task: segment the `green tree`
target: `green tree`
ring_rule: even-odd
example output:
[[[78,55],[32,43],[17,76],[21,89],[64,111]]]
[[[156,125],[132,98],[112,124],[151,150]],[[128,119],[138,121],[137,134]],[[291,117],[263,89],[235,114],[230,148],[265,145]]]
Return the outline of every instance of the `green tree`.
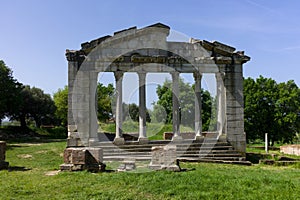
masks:
[[[269,138],[272,146],[276,141],[291,142],[297,131],[299,131],[300,95],[299,89],[293,81],[289,81],[286,83],[281,83],[277,84],[276,81],[270,78],[265,78],[261,76],[255,80],[248,78],[244,80],[245,124],[245,132],[246,130],[248,140],[259,139],[263,139],[265,133],[269,133]]]
[[[112,84],[108,84],[108,86],[104,86],[102,83],[98,83],[97,88],[97,95],[98,109],[97,107],[98,115],[98,120],[104,122],[113,116],[112,109],[112,102],[114,98],[114,94],[115,90]]]
[[[128,106],[128,113],[130,117],[130,119],[132,119],[134,121],[138,122],[139,120],[139,109],[138,105],[137,105],[134,103],[130,104]],[[151,122],[151,120],[150,115],[148,110],[146,110],[146,122]]]
[[[66,86],[62,89],[58,89],[58,90],[55,94],[54,92],[53,99],[56,107],[55,114],[56,118],[59,119],[61,125],[66,126],[67,124],[68,116],[67,118],[68,112],[68,86]]]
[[[21,99],[19,94],[22,89],[22,84],[18,82],[17,81],[17,80],[13,78],[12,71],[5,65],[4,61],[0,60],[0,122],[5,116],[9,116],[15,112],[16,112],[19,102],[20,104]]]
[[[104,122],[109,119],[113,116],[112,109],[112,103],[114,99],[114,92],[115,92],[114,88],[112,84],[108,84],[108,86],[104,86],[102,83],[98,83],[97,88],[97,116],[98,120]],[[68,102],[68,87],[66,86],[65,85],[64,89],[59,89],[54,95],[54,100],[56,108],[57,108],[55,112],[56,117],[60,120],[62,125],[67,125]]]
[[[54,102],[49,94],[45,94],[41,89],[34,87],[30,88],[30,86],[26,85],[28,86],[24,86],[24,87],[20,93],[20,96],[22,100],[12,116],[13,119],[18,119],[21,125],[25,130],[27,126],[27,121],[33,120],[35,123],[37,127],[39,127],[43,124],[46,124],[54,122],[54,113],[56,108]]]
[[[155,121],[159,122],[170,123],[172,122],[172,111],[173,107],[172,102],[172,82],[166,79],[163,85],[159,85],[156,90],[157,95],[159,99],[155,105],[154,103],[152,115]],[[194,122],[195,108],[194,104],[195,100],[194,87],[189,84],[184,82],[183,79],[179,79],[179,89],[180,93],[179,96],[179,100],[181,112],[181,124],[189,126],[194,127]],[[201,88],[202,108],[202,114],[203,130],[208,130],[210,122],[212,103],[212,98],[209,92],[202,89]]]

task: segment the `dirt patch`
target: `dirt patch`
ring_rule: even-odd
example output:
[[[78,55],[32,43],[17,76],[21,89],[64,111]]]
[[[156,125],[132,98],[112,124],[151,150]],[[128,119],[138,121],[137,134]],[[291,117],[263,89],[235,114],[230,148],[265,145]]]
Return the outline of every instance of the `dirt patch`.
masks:
[[[42,150],[40,151],[34,152],[38,154],[44,154],[48,152],[44,150]]]
[[[47,176],[53,176],[57,175],[60,171],[61,170],[58,170],[54,171],[49,171],[44,174]]]
[[[29,154],[21,154],[16,156],[19,158],[28,159],[33,158],[33,156]]]

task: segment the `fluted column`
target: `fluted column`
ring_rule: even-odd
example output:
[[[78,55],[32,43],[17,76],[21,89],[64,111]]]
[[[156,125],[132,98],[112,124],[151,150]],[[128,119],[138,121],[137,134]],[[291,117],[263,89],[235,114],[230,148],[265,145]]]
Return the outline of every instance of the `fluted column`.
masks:
[[[122,135],[122,121],[123,123],[122,114],[122,88],[123,72],[118,71],[114,73],[115,77],[116,85],[116,110],[115,114],[116,126],[116,135],[114,141],[115,144],[124,144],[124,139]]]
[[[172,94],[173,112],[172,114],[173,118],[172,117],[173,125],[173,131],[174,135],[173,136],[173,140],[180,139],[182,139],[180,135],[180,116],[179,99],[179,72],[176,71],[171,73],[172,77]]]
[[[146,84],[145,86],[146,80],[146,73],[144,72],[138,72],[139,82],[139,142],[142,143],[146,143],[148,140],[146,134]]]
[[[199,72],[194,72],[195,88],[195,133],[196,137],[195,138],[196,140],[202,138],[202,108],[201,91],[201,84],[202,74]]]

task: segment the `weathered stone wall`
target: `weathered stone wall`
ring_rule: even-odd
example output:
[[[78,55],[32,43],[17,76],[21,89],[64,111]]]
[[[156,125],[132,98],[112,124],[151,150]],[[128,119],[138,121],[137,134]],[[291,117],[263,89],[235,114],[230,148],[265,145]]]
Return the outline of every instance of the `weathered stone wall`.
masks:
[[[295,155],[300,156],[300,145],[287,145],[285,146],[280,146],[280,152],[286,154]]]
[[[61,165],[60,168],[63,171],[77,171],[86,170],[98,172],[98,171],[102,171],[105,169],[105,165],[101,162],[103,162],[103,151],[101,148],[97,148],[87,147],[89,148],[83,147],[73,147],[69,148],[64,149],[64,164]]]
[[[237,63],[237,64],[227,66],[225,76],[226,100],[226,115],[227,119],[225,131],[227,135],[227,139],[238,152],[245,153],[246,151],[246,136],[244,132],[244,110],[243,87],[243,79],[242,64]]]

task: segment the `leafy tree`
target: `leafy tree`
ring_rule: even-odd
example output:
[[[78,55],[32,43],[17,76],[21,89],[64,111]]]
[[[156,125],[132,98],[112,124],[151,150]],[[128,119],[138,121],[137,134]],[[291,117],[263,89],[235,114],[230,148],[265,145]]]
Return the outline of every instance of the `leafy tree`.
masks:
[[[128,105],[128,110],[130,118],[134,121],[138,122],[139,120],[139,109],[138,105],[137,105],[134,103]],[[150,115],[148,110],[146,110],[146,122],[151,122],[151,120]]]
[[[20,119],[21,127],[26,128],[27,125],[26,120],[34,120],[37,127],[39,127],[43,124],[46,124],[50,122],[50,123],[54,121],[54,113],[56,108],[54,102],[49,94],[45,94],[41,89],[34,87],[30,88],[30,86],[26,85],[22,90],[20,94],[22,100],[19,106],[18,112],[14,113],[14,118]]]
[[[68,111],[68,86],[66,86],[62,89],[58,89],[58,91],[53,95],[53,99],[56,107],[55,114],[56,118],[59,119],[61,125],[66,126],[68,118],[67,119]]]
[[[286,83],[281,83],[277,84],[273,79],[260,76],[260,77],[255,80],[248,78],[244,80],[245,119],[245,132],[246,130],[248,140],[259,139],[263,139],[265,133],[269,133],[269,138],[272,146],[276,141],[291,142],[297,131],[299,131],[300,109],[300,92],[298,87],[293,81],[289,81]]]
[[[112,84],[108,84],[108,86],[104,86],[102,83],[98,83],[97,88],[97,94],[98,109],[97,107],[98,115],[98,120],[104,122],[109,119],[113,116],[112,107],[112,102],[114,98],[114,92],[115,92],[114,88]]]
[[[10,69],[5,65],[4,61],[0,60],[0,122],[6,116],[8,116],[15,112],[21,99],[19,95],[19,94],[22,89],[22,84],[17,82],[17,80],[13,78],[11,69]]]
[[[156,90],[159,99],[155,105],[154,103],[154,108],[152,113],[154,120],[158,122],[171,123],[172,121],[172,111],[173,107],[172,102],[172,83],[170,80],[166,80],[163,84],[158,86]],[[179,79],[179,89],[180,93],[179,96],[179,100],[181,112],[181,124],[189,126],[194,127],[195,103],[195,96],[193,88],[195,88],[188,83],[184,83],[183,79]],[[208,130],[210,122],[212,103],[212,99],[210,93],[207,91],[201,90],[202,106],[202,114],[203,130]]]

